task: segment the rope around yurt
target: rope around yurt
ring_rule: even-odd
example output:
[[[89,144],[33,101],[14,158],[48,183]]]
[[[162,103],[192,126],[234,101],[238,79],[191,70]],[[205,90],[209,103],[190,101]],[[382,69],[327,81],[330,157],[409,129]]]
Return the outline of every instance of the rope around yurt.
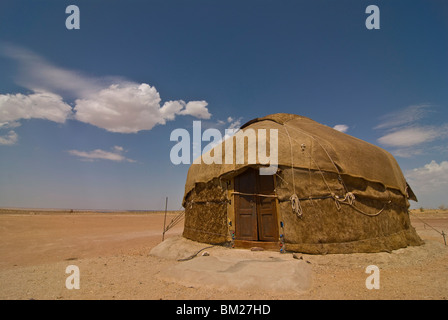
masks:
[[[166,203],[164,221],[164,226],[162,234],[162,241],[164,241],[164,236],[166,232],[178,224],[184,218],[185,212],[183,209],[178,215],[177,215],[172,219],[168,225],[166,225],[167,206],[168,197],[167,199],[166,197]],[[183,208],[181,207],[182,208],[178,210],[180,210]]]
[[[437,229],[426,222],[419,217],[413,214],[408,210],[408,214],[411,215],[421,221],[423,224],[428,226],[438,233],[443,237],[445,246],[447,246],[446,239],[446,235],[443,230],[441,231],[437,230]]]
[[[208,249],[214,247],[214,245],[210,245],[212,246],[205,247],[201,249],[192,255],[186,258],[176,260],[179,261],[186,261],[190,260],[194,258],[202,251],[206,249]]]
[[[338,175],[338,179],[343,186],[346,192],[348,192],[348,190],[342,178],[338,167],[326,149],[320,142],[317,138],[305,131],[295,127],[290,127],[291,129],[296,130],[305,135],[309,137],[319,145],[325,153],[330,161],[334,167]],[[305,151],[306,147],[303,143],[301,146],[302,151]],[[310,154],[310,157],[317,166],[317,163],[312,158]],[[286,123],[282,125],[286,127]],[[288,135],[289,137],[289,132]]]
[[[311,154],[311,153],[306,150],[306,145],[298,142],[298,141],[290,136],[286,122],[283,126],[287,135],[290,146],[291,165],[293,192],[289,200],[291,204],[292,211],[301,219],[303,215],[303,210],[300,201],[303,200],[310,200],[315,198],[311,196],[301,199],[297,196],[295,185],[294,162],[294,149],[292,143],[293,141],[301,145],[301,152],[306,152],[310,159],[316,166],[325,184],[329,191],[330,195],[323,198],[332,198],[338,211],[341,211],[341,204],[348,205],[356,211],[364,215],[372,217],[377,216],[385,210],[387,205],[391,203],[391,199],[384,205],[382,209],[375,213],[368,213],[355,206],[355,202],[356,198],[354,194],[350,192],[345,184],[338,167],[324,146],[312,135],[298,128],[290,127],[289,128],[296,130],[309,137],[321,147],[336,170],[338,177],[338,181],[341,183],[345,190],[345,196],[342,198],[336,195],[332,190],[326,180],[322,170]],[[282,180],[285,180],[277,174]],[[323,197],[316,197],[321,198]]]
[[[303,211],[301,206],[300,201],[296,193],[295,186],[294,169],[293,171],[294,165],[293,149],[291,139],[287,128],[286,125],[283,125],[288,136],[289,140],[290,147],[291,161],[292,181],[293,185],[293,194],[290,198],[292,210],[300,219],[303,215]]]

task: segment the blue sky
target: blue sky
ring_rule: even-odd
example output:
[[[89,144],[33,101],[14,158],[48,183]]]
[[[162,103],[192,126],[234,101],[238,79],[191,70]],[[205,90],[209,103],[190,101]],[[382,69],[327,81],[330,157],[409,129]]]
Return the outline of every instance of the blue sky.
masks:
[[[107,209],[163,209],[167,195],[170,209],[180,209],[188,165],[172,165],[169,152],[176,142],[170,141],[170,133],[177,128],[191,129],[194,120],[201,120],[203,128],[212,127],[222,130],[271,113],[284,112],[302,115],[384,148],[395,156],[420,201],[416,206],[435,207],[448,204],[448,13],[448,3],[444,1],[297,1],[246,0],[242,1],[170,1],[7,1],[0,2],[0,207],[39,207]],[[380,30],[368,30],[365,26],[367,5],[376,4],[380,11]],[[80,11],[80,29],[68,30],[65,25],[67,6],[76,4]]]

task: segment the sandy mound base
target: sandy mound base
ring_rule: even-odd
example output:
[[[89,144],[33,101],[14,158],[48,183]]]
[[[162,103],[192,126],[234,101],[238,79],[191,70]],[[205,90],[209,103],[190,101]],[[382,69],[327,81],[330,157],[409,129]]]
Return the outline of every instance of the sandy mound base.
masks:
[[[258,290],[278,292],[302,292],[308,290],[311,286],[311,266],[304,260],[293,259],[291,255],[282,255],[276,252],[230,249],[222,247],[212,247],[180,237],[173,237],[161,243],[152,249],[150,254],[160,258],[175,259],[179,262],[158,274],[161,280],[174,282],[187,286],[197,286],[227,290]]]
[[[67,214],[63,212],[4,213],[0,210],[0,299],[66,299],[175,300],[185,299],[200,300],[216,299],[221,300],[237,299],[248,300],[294,300],[355,299],[363,300],[392,299],[396,300],[435,299],[448,299],[448,246],[444,245],[443,237],[434,229],[448,231],[448,213],[419,212],[411,216],[412,224],[425,242],[424,246],[404,248],[387,253],[371,253],[312,255],[302,254],[303,260],[294,260],[291,253],[282,254],[266,251],[261,252],[215,247],[203,250],[193,259],[186,261],[177,261],[194,254],[210,245],[185,240],[181,242],[169,239],[181,236],[184,225],[179,224],[165,235],[165,242],[160,246],[164,221],[164,212],[143,214],[121,213],[83,213]],[[305,262],[311,270],[311,287],[307,290],[290,292],[265,289],[259,289],[263,282],[238,290],[239,283],[232,282],[238,272],[260,275],[263,271],[279,285],[280,278],[290,280],[298,276],[287,276],[284,261]],[[80,270],[81,289],[77,290],[68,290],[65,285],[67,276],[65,272],[68,265],[77,265]],[[380,270],[380,290],[370,290],[366,289],[366,268],[370,265],[376,265]],[[192,267],[194,274],[178,277],[181,268]],[[216,258],[210,260],[213,268],[202,262],[201,258]],[[292,288],[299,290],[305,287],[306,280]],[[222,283],[227,275],[232,283]],[[203,277],[216,276],[213,282]],[[268,269],[261,271],[259,261]],[[170,245],[178,247],[183,249],[171,250]],[[168,221],[178,215],[171,213]],[[201,256],[205,250],[210,256]]]

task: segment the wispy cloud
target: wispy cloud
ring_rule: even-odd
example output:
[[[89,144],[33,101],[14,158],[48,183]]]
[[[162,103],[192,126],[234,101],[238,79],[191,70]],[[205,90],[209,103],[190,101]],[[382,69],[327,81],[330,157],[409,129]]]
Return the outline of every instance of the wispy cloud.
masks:
[[[382,145],[387,147],[396,148],[391,152],[396,156],[408,158],[417,155],[422,154],[424,150],[428,150],[430,143],[448,138],[448,123],[439,125],[422,125],[421,120],[429,116],[433,111],[429,104],[423,104],[419,105],[413,105],[396,112],[388,114],[382,117],[381,123],[374,128],[383,131],[383,135],[376,141]]]
[[[18,135],[12,130],[10,130],[6,135],[0,136],[0,145],[11,145],[15,144],[18,140]]]
[[[393,150],[393,154],[398,157],[405,158],[410,158],[415,156],[424,154],[424,152],[423,148],[410,147],[408,148],[400,148]]]
[[[227,119],[227,123],[229,124],[227,129],[239,129],[241,127],[242,123],[241,124],[242,119],[241,117],[237,119],[231,118],[233,117],[228,117]]]
[[[414,127],[407,127],[393,132],[385,135],[378,139],[380,143],[386,146],[397,147],[407,147],[419,145],[423,143],[431,142],[439,138],[445,137],[448,132],[448,128],[445,126],[424,126],[418,126]]]
[[[237,119],[234,118],[230,116],[225,120],[219,120],[211,126],[212,128],[217,130],[221,132],[221,139],[217,139],[216,141],[213,141],[206,146],[202,151],[202,153],[205,153],[212,149],[227,139],[235,134],[239,129],[241,125],[242,118],[241,117]]]
[[[428,104],[421,104],[419,105],[412,105],[405,108],[401,110],[384,115],[379,119],[381,120],[380,124],[375,127],[375,129],[392,129],[397,127],[409,125],[418,121],[422,119],[428,115],[431,111],[431,106]]]
[[[18,68],[18,72],[15,78],[16,83],[28,89],[36,91],[52,92],[70,98],[76,98],[80,96],[87,96],[92,93],[96,92],[105,86],[112,84],[113,79],[104,77],[100,78],[89,77],[79,72],[55,66],[44,58],[27,49],[9,44],[0,44],[0,54],[17,62]]]
[[[0,123],[0,129],[4,129],[15,128],[21,126],[21,124],[19,122],[15,121],[8,121]]]
[[[67,152],[72,155],[79,157],[80,159],[84,161],[107,160],[118,162],[136,162],[136,161],[128,158],[123,155],[124,151],[123,147],[119,146],[113,146],[112,151],[108,151],[97,149],[91,151],[69,150]]]

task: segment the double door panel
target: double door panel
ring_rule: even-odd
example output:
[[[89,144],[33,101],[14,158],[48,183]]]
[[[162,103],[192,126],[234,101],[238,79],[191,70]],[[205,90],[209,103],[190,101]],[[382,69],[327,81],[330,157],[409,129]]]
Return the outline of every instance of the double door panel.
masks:
[[[276,212],[275,191],[273,176],[267,176],[259,175],[257,170],[250,168],[235,178],[235,189],[236,193],[235,198],[236,234],[236,240],[265,241],[275,242],[278,241],[278,225]]]

